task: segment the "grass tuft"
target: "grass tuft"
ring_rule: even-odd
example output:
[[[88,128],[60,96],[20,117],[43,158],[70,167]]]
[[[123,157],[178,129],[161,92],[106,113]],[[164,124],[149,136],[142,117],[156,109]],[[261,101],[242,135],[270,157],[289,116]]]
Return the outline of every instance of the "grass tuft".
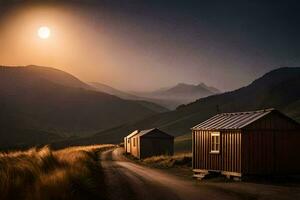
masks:
[[[144,162],[146,164],[154,167],[163,168],[182,167],[182,166],[189,167],[191,166],[192,160],[192,154],[190,153],[178,153],[173,156],[163,155],[159,156],[155,156],[148,158],[145,159],[141,162]]]
[[[29,199],[36,200],[41,199],[46,200],[55,199],[59,200],[80,199],[104,199],[105,195],[104,186],[101,168],[98,157],[98,153],[109,148],[113,148],[113,145],[95,145],[93,146],[84,146],[72,147],[57,151],[53,151],[47,146],[40,148],[32,148],[26,151],[19,151],[4,153],[0,153],[0,199]]]

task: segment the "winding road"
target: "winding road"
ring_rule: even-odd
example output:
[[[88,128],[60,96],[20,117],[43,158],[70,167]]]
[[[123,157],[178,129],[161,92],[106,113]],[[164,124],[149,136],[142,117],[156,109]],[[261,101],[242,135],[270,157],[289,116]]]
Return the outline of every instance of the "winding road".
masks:
[[[231,194],[227,194],[223,192],[216,192],[216,190],[211,190],[205,187],[202,188],[198,186],[197,187],[193,181],[187,181],[161,171],[136,164],[126,159],[123,155],[123,148],[118,148],[103,152],[101,155],[101,164],[103,169],[109,196],[107,197],[111,200],[209,200],[220,199],[224,200],[229,199],[241,199]]]

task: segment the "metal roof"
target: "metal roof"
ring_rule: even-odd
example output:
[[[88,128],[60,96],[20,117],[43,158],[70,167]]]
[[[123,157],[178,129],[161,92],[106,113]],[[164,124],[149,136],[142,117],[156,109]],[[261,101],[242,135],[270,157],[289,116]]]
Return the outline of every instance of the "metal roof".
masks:
[[[157,128],[153,128],[151,129],[143,130],[138,133],[138,136],[141,136],[145,135],[150,132],[156,129]]]
[[[226,113],[218,114],[203,122],[193,127],[192,129],[205,130],[210,130],[231,129],[240,129],[244,127],[261,118],[275,110],[272,107],[271,109],[267,109],[255,111],[229,113]]]
[[[161,129],[156,128],[152,128],[152,129],[143,130],[139,132],[137,136],[140,137],[141,137],[149,133],[150,133],[155,130],[159,132],[165,136],[164,137],[174,138],[175,137],[165,132],[160,130]],[[160,138],[163,137],[163,136],[160,136]]]

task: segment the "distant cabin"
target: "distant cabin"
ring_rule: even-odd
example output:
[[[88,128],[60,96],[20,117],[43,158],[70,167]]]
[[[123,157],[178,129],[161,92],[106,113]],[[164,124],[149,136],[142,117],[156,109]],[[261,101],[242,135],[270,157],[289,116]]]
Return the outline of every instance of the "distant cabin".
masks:
[[[239,177],[246,175],[275,175],[300,174],[300,125],[295,121],[276,110],[272,109],[262,110],[249,112],[227,113],[219,114],[197,125],[192,128],[192,134],[193,170],[197,178],[202,178],[211,171],[218,172],[228,176]]]
[[[124,138],[124,147],[126,152],[129,153],[138,158],[141,159],[148,157],[160,155],[173,155],[174,149],[174,137],[156,128],[145,130],[139,131],[137,130],[133,132]]]

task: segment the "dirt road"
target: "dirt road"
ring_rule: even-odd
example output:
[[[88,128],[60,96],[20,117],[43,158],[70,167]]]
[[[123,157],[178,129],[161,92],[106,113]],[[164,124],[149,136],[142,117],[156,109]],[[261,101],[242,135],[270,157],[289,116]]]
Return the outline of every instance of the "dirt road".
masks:
[[[177,176],[166,173],[161,170],[150,168],[136,164],[126,159],[123,155],[123,149],[121,148],[104,151],[101,155],[101,162],[104,172],[105,180],[107,188],[108,199],[111,200],[226,200],[228,199],[233,200],[237,199],[242,200],[252,200],[256,199],[269,200],[279,200],[300,199],[300,184],[284,185],[268,184],[244,182],[226,182],[222,181],[218,182],[206,181],[195,181],[183,179]]]
[[[107,151],[102,153],[101,157],[101,161],[106,181],[108,191],[109,199],[114,200],[182,200],[209,200],[220,199],[224,200],[229,199],[246,199],[233,193],[228,193],[223,191],[219,191],[215,189],[210,189],[206,187],[201,188],[191,181],[184,180],[172,175],[164,173],[159,170],[154,169],[142,166],[129,161],[121,155],[123,152],[121,148]]]

